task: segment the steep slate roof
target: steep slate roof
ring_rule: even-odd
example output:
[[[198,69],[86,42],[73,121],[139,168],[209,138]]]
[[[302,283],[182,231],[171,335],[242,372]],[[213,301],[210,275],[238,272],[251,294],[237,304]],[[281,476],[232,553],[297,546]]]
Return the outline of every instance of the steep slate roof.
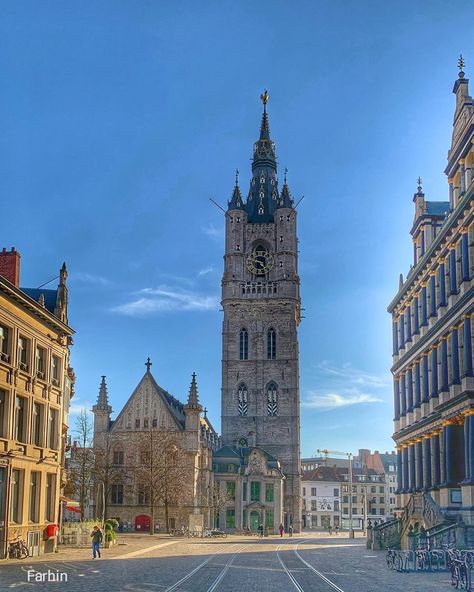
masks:
[[[294,204],[286,180],[286,172],[281,194],[278,189],[277,168],[277,162],[274,143],[271,139],[270,134],[269,118],[266,109],[266,104],[268,100],[268,95],[265,90],[265,94],[261,97],[264,105],[259,138],[254,144],[252,167],[252,177],[246,201],[243,203],[237,177],[232,196],[228,203],[228,210],[239,209],[245,210],[249,223],[274,223],[274,212],[279,208],[293,208]]]
[[[118,421],[124,413],[129,404],[139,390],[142,384],[145,380],[149,379],[156,393],[160,396],[179,428],[184,429],[185,416],[184,411],[184,406],[181,402],[166,391],[157,383],[150,371],[147,371],[142,378],[125,404],[114,422],[114,425],[118,425]]]
[[[227,445],[213,453],[213,461],[214,465],[217,465],[217,472],[224,473],[228,472],[228,465],[232,465],[242,471],[244,470],[248,463],[248,458],[253,450],[258,450],[264,454],[268,467],[279,470],[281,473],[280,463],[275,457],[260,447],[239,448]]]
[[[307,471],[303,473],[302,480],[305,481],[318,481],[339,482],[344,480],[341,473],[341,469],[337,467],[320,466],[315,469],[311,471]]]
[[[432,216],[443,216],[450,211],[450,205],[449,201],[444,201],[440,202],[434,201],[426,201],[426,214]]]
[[[45,308],[50,312],[54,314],[55,309],[57,300],[57,290],[49,290],[30,288],[20,288],[21,291],[31,298],[37,302],[39,302],[40,296],[42,293],[44,296]]]

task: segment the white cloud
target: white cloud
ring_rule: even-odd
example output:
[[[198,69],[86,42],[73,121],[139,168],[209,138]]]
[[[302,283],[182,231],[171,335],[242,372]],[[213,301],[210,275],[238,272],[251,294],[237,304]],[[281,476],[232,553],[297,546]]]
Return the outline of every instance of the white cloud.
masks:
[[[380,375],[372,374],[354,368],[350,363],[346,363],[339,367],[333,364],[329,360],[325,360],[316,366],[316,370],[320,374],[332,377],[341,381],[347,384],[381,388],[388,387],[391,383],[389,373]]]
[[[331,410],[354,405],[372,403],[382,402],[382,399],[370,394],[358,392],[356,388],[352,390],[344,392],[324,392],[310,391],[305,401],[302,402],[302,406],[308,408],[326,410]]]
[[[206,295],[176,287],[160,286],[157,288],[145,288],[138,293],[138,298],[128,303],[113,308],[112,311],[121,314],[129,316],[147,316],[167,312],[192,311],[208,311],[218,309],[219,303],[217,296],[211,295]]]
[[[201,277],[203,276],[211,273],[214,272],[215,268],[213,266],[209,266],[200,270],[199,271],[197,275],[199,276],[197,277]]]
[[[88,272],[75,272],[69,275],[71,281],[82,282],[82,283],[106,286],[110,285],[111,283],[107,278],[87,273]]]
[[[302,402],[302,406],[311,409],[318,409],[322,411],[331,410],[360,405],[383,402],[389,390],[391,382],[389,374],[373,374],[357,369],[349,363],[337,365],[327,360],[325,360],[315,366],[317,376],[316,381],[318,388],[309,390],[306,397]]]
[[[220,240],[224,238],[224,235],[225,231],[224,227],[225,226],[217,227],[213,225],[215,224],[209,223],[207,227],[202,227],[202,232],[207,236],[214,239],[218,239]]]

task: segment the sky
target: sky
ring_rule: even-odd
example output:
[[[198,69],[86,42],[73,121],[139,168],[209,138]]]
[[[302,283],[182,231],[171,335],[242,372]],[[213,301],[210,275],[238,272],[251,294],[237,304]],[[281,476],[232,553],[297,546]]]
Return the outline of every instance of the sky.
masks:
[[[76,333],[71,356],[77,379],[73,411],[91,407],[96,400],[101,376],[106,374],[112,408],[118,413],[143,375],[148,355],[157,383],[184,402],[194,370],[197,374],[200,398],[217,429],[220,425],[221,337],[220,281],[223,268],[224,214],[208,200],[227,206],[238,167],[243,194],[248,190],[253,141],[257,140],[261,115],[260,93],[268,88],[271,135],[276,144],[280,177],[287,166],[289,187],[298,205],[300,268],[304,318],[299,328],[302,454],[309,457],[320,448],[345,451],[361,448],[392,449],[391,320],[385,309],[397,291],[399,274],[408,272],[412,255],[410,231],[414,213],[413,196],[420,175],[427,200],[447,200],[445,166],[454,110],[453,86],[460,52],[465,56],[467,78],[474,69],[473,4],[438,1],[236,1],[58,0],[4,0],[0,18],[0,201],[0,247],[16,247],[22,255],[21,286],[37,287],[55,277],[63,261],[68,262],[70,299],[69,320]]]

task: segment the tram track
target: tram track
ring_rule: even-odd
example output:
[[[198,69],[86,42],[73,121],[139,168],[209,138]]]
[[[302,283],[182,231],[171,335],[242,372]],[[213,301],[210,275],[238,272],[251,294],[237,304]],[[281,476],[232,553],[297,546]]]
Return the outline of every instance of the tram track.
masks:
[[[214,592],[222,581],[235,560],[238,554],[250,546],[250,545],[235,544],[231,546],[237,549],[235,550],[231,550],[225,548],[214,553],[203,561],[186,575],[172,585],[165,589],[164,592],[174,592],[189,580],[194,577],[213,560],[222,555],[230,554],[230,557],[218,574],[212,581],[210,585],[206,588],[206,592]],[[203,588],[201,592],[205,592]]]
[[[338,586],[302,557],[298,551],[298,547],[304,541],[295,541],[293,545],[293,557],[299,561],[299,565],[304,565],[304,570],[308,570],[317,577],[320,584],[316,589],[311,585],[306,584],[306,589],[301,581],[303,577],[298,578],[296,573],[304,574],[306,573],[301,571],[301,567],[289,567],[290,562],[287,557],[284,561],[280,554],[284,545],[279,545],[276,550],[277,559],[286,574],[298,592],[344,592],[344,590]]]

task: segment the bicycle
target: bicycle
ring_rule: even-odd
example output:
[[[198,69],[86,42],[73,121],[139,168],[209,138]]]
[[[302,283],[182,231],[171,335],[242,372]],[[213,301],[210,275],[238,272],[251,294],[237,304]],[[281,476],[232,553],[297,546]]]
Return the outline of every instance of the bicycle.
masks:
[[[467,590],[471,590],[470,571],[468,567],[467,562],[460,559],[451,559],[451,585],[457,589],[460,588]]]
[[[394,569],[395,565],[396,551],[393,549],[387,549],[387,553],[386,557],[387,567],[390,569]]]
[[[420,571],[426,570],[431,571],[431,566],[430,555],[428,551],[424,550],[417,550],[415,553],[415,566],[416,570],[422,570]]]
[[[29,551],[26,542],[19,537],[11,541],[10,541],[8,549],[8,557],[11,559],[24,559],[29,557]]]

